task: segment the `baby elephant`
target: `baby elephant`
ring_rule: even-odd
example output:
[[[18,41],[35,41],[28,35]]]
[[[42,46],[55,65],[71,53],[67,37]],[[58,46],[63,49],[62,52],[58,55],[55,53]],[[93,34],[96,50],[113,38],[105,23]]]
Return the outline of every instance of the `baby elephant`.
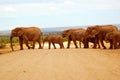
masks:
[[[119,48],[120,42],[120,32],[109,32],[111,33],[107,33],[105,37],[105,41],[108,42],[112,42],[113,47],[111,48],[115,47],[113,48],[115,49]],[[118,46],[118,44],[119,44],[119,45]]]
[[[43,42],[43,46],[44,46],[44,42],[47,41],[49,44],[49,48],[48,48],[49,50],[52,42],[53,45],[55,50],[56,48],[55,43],[59,44],[60,46],[60,48],[64,48],[63,41],[63,37],[61,35],[57,34],[53,34],[51,35],[50,35],[46,37],[45,38]]]

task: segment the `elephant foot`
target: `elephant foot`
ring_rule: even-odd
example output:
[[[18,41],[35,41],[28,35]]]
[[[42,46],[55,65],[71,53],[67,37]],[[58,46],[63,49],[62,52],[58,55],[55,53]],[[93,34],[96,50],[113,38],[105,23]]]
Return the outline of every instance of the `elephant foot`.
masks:
[[[106,47],[103,48],[106,49]]]
[[[114,49],[118,49],[118,47],[114,47]]]
[[[63,47],[60,47],[60,49],[63,49]]]
[[[99,46],[98,48],[100,48]]]
[[[78,46],[74,47],[77,48],[78,48]]]
[[[94,45],[92,48],[96,49],[96,47]]]
[[[20,50],[23,50],[23,48],[20,48]]]
[[[43,47],[39,47],[38,49],[43,49]]]
[[[31,47],[27,48],[30,49],[30,48]]]
[[[84,45],[84,48],[89,48],[89,46]]]
[[[69,49],[69,47],[66,48]]]
[[[84,46],[84,48],[90,48],[88,46]]]
[[[109,49],[113,49],[111,46]]]

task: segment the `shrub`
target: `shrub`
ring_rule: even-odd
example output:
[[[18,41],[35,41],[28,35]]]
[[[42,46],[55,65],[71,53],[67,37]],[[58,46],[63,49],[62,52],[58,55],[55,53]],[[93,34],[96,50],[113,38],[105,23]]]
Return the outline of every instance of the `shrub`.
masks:
[[[3,37],[1,38],[0,39],[0,48],[4,48],[6,45],[6,44],[10,43],[10,38],[8,37]],[[12,42],[13,40],[13,43],[18,43],[19,39],[18,41],[18,38],[13,38]]]

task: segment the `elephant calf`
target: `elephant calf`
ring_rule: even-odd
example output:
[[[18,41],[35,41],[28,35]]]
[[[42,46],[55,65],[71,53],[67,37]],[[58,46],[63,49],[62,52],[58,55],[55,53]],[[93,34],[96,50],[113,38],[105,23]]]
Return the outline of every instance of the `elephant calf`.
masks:
[[[117,32],[111,32],[106,34],[105,39],[106,42],[112,42],[113,47],[111,48],[115,47],[113,48],[116,49],[119,47],[118,44],[118,42],[120,46],[120,32],[119,31]]]
[[[60,48],[64,48],[63,41],[63,37],[61,35],[57,34],[53,34],[51,35],[50,35],[46,37],[45,38],[43,42],[43,46],[44,46],[44,42],[47,41],[49,44],[49,48],[48,48],[49,50],[52,42],[53,45],[55,50],[56,48],[55,43],[59,44],[60,46]]]

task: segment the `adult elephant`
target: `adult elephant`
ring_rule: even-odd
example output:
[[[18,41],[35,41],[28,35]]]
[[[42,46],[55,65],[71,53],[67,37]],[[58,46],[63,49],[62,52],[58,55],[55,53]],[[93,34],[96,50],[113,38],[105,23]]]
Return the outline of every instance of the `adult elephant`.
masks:
[[[71,29],[65,30],[62,32],[62,36],[65,37],[69,38],[68,39],[68,44],[67,48],[70,48],[70,44],[72,40],[73,41],[76,48],[78,48],[78,46],[76,42],[77,41],[79,41],[80,42],[80,46],[81,48],[81,43],[82,41],[83,43],[84,37],[85,29],[81,28],[76,28],[78,29]]]
[[[28,41],[33,41],[33,46],[32,47],[34,50],[35,46],[35,45],[36,40],[39,44],[39,49],[41,49],[42,48],[41,43],[41,37],[42,33],[40,29],[36,27],[18,27],[16,28],[11,31],[10,40],[12,51],[14,50],[13,47],[12,42],[12,38],[15,37],[19,37],[20,49],[21,50],[23,50],[23,41],[25,41],[26,45],[28,48],[29,50],[30,48],[29,44],[28,46]]]
[[[51,42],[53,45],[55,50],[56,48],[55,43],[56,45],[56,43],[60,45],[60,48],[64,48],[63,41],[63,37],[61,35],[57,34],[52,34],[46,37],[45,38],[43,42],[43,45],[44,47],[44,43],[47,41],[49,44],[49,48],[48,49],[52,48],[51,47]]]
[[[106,49],[106,47],[104,45],[103,40],[105,40],[105,35],[110,32],[118,31],[118,28],[116,26],[112,25],[98,25],[94,26],[88,27],[86,31],[88,36],[92,38],[98,37],[96,38],[98,38],[98,42],[99,40],[101,44],[104,49]],[[110,41],[110,48],[112,48],[112,43]]]
[[[106,34],[105,39],[106,43],[109,42],[113,41],[112,42],[113,46],[112,48],[116,49],[119,48],[120,44],[120,32],[119,31],[117,32],[111,32]],[[118,46],[118,44],[119,44],[119,45]]]

